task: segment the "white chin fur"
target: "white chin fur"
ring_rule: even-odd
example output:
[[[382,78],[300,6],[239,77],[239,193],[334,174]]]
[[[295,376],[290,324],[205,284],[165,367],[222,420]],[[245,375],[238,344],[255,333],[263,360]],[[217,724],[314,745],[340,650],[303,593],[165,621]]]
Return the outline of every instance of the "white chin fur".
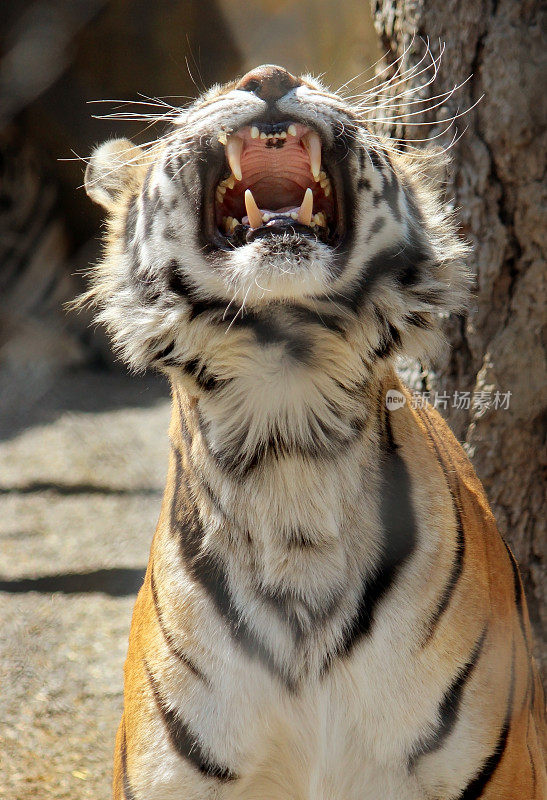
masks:
[[[256,241],[240,247],[227,257],[225,267],[225,275],[231,290],[236,290],[238,300],[267,302],[276,299],[302,299],[303,297],[317,295],[328,291],[332,253],[326,245],[308,240],[304,246],[305,251],[301,254],[293,254],[283,246],[279,239],[279,253],[271,239]]]

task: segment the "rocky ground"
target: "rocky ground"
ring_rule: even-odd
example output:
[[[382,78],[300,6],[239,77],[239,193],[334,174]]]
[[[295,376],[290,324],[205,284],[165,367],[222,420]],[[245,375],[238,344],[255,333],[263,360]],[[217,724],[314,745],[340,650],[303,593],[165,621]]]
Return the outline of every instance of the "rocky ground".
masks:
[[[151,539],[159,510],[167,462],[169,406],[168,387],[162,380],[86,371],[65,377],[2,417],[0,435],[0,687],[0,798],[4,800],[109,798],[112,750],[121,708],[123,663],[133,603],[144,573]]]

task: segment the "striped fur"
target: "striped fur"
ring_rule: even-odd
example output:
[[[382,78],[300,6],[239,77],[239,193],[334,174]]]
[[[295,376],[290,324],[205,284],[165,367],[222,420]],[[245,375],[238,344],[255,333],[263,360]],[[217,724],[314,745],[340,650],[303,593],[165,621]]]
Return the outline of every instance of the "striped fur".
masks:
[[[121,141],[107,144],[92,157],[87,189],[110,213],[104,262],[95,271],[90,293],[120,352],[134,368],[160,367],[172,383],[171,455],[164,499],[145,581],[136,603],[125,670],[124,712],[116,743],[115,800],[373,800],[508,800],[545,797],[543,693],[533,661],[530,628],[518,567],[498,532],[481,485],[446,424],[432,409],[386,411],[387,390],[406,392],[393,370],[398,355],[430,353],[439,343],[438,316],[462,307],[468,278],[462,263],[465,250],[434,191],[407,160],[390,154],[350,107],[308,78],[276,103],[282,112],[300,120],[313,118],[327,149],[341,160],[348,231],[338,250],[298,234],[259,239],[232,250],[215,250],[203,237],[202,200],[219,125],[236,129],[260,113],[260,98],[229,86],[215,89],[183,113],[167,136],[146,154]]]

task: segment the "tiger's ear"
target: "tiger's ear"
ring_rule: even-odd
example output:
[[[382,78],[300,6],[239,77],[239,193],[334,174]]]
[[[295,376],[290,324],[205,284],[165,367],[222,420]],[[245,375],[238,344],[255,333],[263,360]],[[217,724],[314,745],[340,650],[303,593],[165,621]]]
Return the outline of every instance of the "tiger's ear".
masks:
[[[119,197],[124,194],[133,184],[137,183],[144,153],[142,149],[126,139],[116,139],[104,143],[95,149],[92,154],[85,172],[84,182],[86,191],[91,200],[109,211],[114,208]]]

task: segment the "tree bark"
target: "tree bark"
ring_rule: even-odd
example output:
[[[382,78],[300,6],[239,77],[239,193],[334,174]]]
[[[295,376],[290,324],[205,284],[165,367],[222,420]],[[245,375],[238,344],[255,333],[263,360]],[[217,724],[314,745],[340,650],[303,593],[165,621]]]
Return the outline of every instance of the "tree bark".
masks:
[[[487,491],[500,531],[512,548],[520,564],[536,640],[536,653],[546,674],[547,663],[546,506],[544,475],[547,462],[545,447],[547,371],[546,367],[545,262],[547,239],[540,209],[545,198],[545,116],[544,83],[546,56],[540,33],[546,18],[538,0],[381,0],[371,3],[375,25],[391,64],[410,46],[409,65],[417,63],[428,39],[436,56],[442,42],[447,43],[438,78],[420,96],[433,97],[472,77],[445,103],[429,112],[405,119],[421,126],[392,125],[392,133],[414,139],[432,137],[442,129],[439,121],[480,101],[457,125],[468,129],[452,150],[453,161],[448,187],[449,197],[453,195],[463,234],[474,245],[470,263],[476,275],[476,290],[469,316],[447,323],[451,351],[428,376],[432,390],[447,391],[491,392],[491,408],[447,409],[449,423],[466,448]],[[495,392],[511,392],[509,409],[493,409]],[[399,111],[417,111],[421,106],[401,106],[401,98],[395,101]],[[423,81],[424,75],[410,80],[411,85]]]

